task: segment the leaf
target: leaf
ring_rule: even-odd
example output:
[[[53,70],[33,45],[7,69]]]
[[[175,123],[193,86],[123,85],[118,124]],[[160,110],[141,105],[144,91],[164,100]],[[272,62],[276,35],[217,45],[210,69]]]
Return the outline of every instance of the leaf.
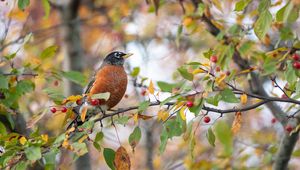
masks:
[[[109,148],[104,148],[103,153],[103,155],[107,165],[109,166],[111,170],[115,170],[114,162],[115,156],[115,151]]]
[[[76,155],[81,156],[87,153],[88,153],[87,147],[88,146],[84,143],[75,142],[75,144],[74,142],[70,148],[74,148],[70,150],[74,150],[73,152],[77,153],[76,154]]]
[[[224,80],[226,78],[226,74],[225,73],[221,73],[221,75],[220,76],[215,79],[217,80],[215,80],[217,85],[219,86]]]
[[[131,73],[129,74],[133,77],[137,77],[139,75],[140,71],[140,67],[134,67]]]
[[[193,70],[192,74],[195,75],[201,73],[207,73],[202,69],[196,69],[194,70]]]
[[[21,95],[32,91],[34,90],[35,86],[33,82],[29,80],[23,80],[19,81],[16,87],[16,92]]]
[[[235,135],[240,131],[240,129],[242,120],[242,116],[241,112],[236,112],[234,120],[232,124],[231,130],[234,136]]]
[[[215,96],[210,97],[206,99],[206,102],[215,106],[218,106],[219,101],[223,98],[222,97],[220,94],[216,94]]]
[[[51,8],[50,4],[48,0],[42,0],[42,5],[44,9],[45,14],[44,17],[45,18],[47,19],[49,16]]]
[[[193,79],[193,74],[188,72],[186,68],[181,67],[177,69],[183,78],[188,79],[186,80],[192,81]]]
[[[0,75],[0,89],[8,89],[8,82],[7,77],[6,77],[2,75]]]
[[[88,108],[87,106],[84,106],[81,111],[80,117],[82,122],[85,122],[85,120]]]
[[[29,7],[30,1],[31,0],[18,0],[18,8],[22,10],[24,10],[28,5]]]
[[[133,116],[134,124],[137,124],[138,122],[138,113],[135,113]]]
[[[213,132],[211,127],[210,127],[207,132],[206,135],[206,137],[211,146],[215,147],[215,136]]]
[[[115,154],[114,163],[116,170],[130,170],[131,165],[130,158],[125,148],[121,146],[117,149],[117,150]]]
[[[225,153],[226,156],[230,156],[231,155],[233,150],[232,145],[232,134],[230,129],[227,123],[223,121],[218,121],[216,125],[215,126],[214,131],[217,138],[221,143],[223,146]]]
[[[237,2],[235,6],[235,9],[233,10],[238,11],[243,11],[252,0],[241,0]]]
[[[197,13],[198,14],[201,16],[202,16],[205,10],[205,5],[204,4],[200,2],[199,4],[198,2],[198,7],[197,10],[198,8]]]
[[[138,112],[141,113],[145,111],[149,106],[150,105],[150,101],[144,101],[140,103],[138,108]]]
[[[23,135],[19,140],[19,141],[21,145],[26,145],[24,144],[28,141],[27,140]]]
[[[163,129],[160,136],[160,144],[159,149],[161,155],[165,150],[168,138],[168,134],[165,128],[163,128]]]
[[[56,103],[61,104],[65,97],[64,96],[61,91],[58,90],[53,88],[47,88],[43,90],[44,92],[48,94],[49,98],[55,102]]]
[[[22,161],[18,163],[17,164],[14,168],[16,170],[26,170],[27,168],[27,163],[23,161]]]
[[[178,93],[177,95],[171,96],[167,98],[160,103],[160,106],[162,106],[169,102],[172,102],[170,101],[175,100],[179,98],[180,97],[181,97]]]
[[[54,45],[53,45],[51,46],[50,46],[43,50],[40,56],[41,59],[45,59],[49,58],[54,57],[58,49],[58,46]],[[44,1],[47,1],[49,3],[47,0],[44,0],[43,1],[43,5],[44,3]]]
[[[179,114],[180,112],[180,116],[182,120],[186,120],[185,110],[187,109],[187,106],[183,106],[180,110]]]
[[[104,92],[106,93],[101,93],[93,94],[91,97],[91,99],[102,99],[106,101],[110,98],[110,92]]]
[[[234,93],[231,91],[233,90],[231,90],[227,88],[227,89],[224,90],[220,92],[221,98],[222,96],[221,100],[222,100],[229,103],[238,103],[239,101],[236,97]]]
[[[94,142],[100,142],[104,137],[104,133],[102,132],[98,132],[95,137]]]
[[[82,86],[82,87],[85,86],[87,78],[86,80],[86,78],[83,74],[77,71],[69,71],[65,72],[62,72],[62,76],[75,83]]]
[[[64,101],[63,100],[62,105],[64,105],[69,102],[76,102],[78,100],[82,99],[82,96],[80,95],[73,95],[69,96],[66,100],[65,98]]]
[[[138,114],[138,119],[148,120],[149,119],[153,118],[153,116],[146,115],[140,114]]]
[[[161,110],[159,110],[157,114],[157,119],[158,121],[163,120],[161,121],[166,121],[169,116],[169,112],[167,110],[163,109]]]
[[[255,23],[254,27],[254,31],[257,37],[261,40],[265,37],[266,34],[269,30],[271,26],[272,22],[272,14],[267,10],[263,11],[259,16],[259,17]]]
[[[246,104],[247,102],[247,94],[243,94],[240,96],[241,104]]]
[[[41,148],[37,146],[31,146],[27,148],[25,148],[25,154],[28,160],[33,161],[39,160],[41,157]]]
[[[2,135],[7,135],[7,131],[5,126],[0,120],[0,135],[1,133],[0,137]]]
[[[150,80],[150,83],[148,89],[149,93],[153,95],[154,93],[154,86],[152,80]]]
[[[271,1],[269,0],[260,0],[259,7],[258,5],[258,10],[261,14],[264,10],[265,11],[270,7],[271,3]]]
[[[130,135],[128,140],[130,145],[131,145],[132,149],[133,153],[136,146],[139,142],[141,138],[141,129],[137,126]]]
[[[115,121],[115,123],[124,125],[128,123],[129,119],[130,119],[129,116],[123,116],[119,117],[113,121]]]
[[[162,92],[170,92],[170,94],[175,86],[176,88],[176,84],[173,84],[161,81],[158,81],[157,84],[159,88],[160,88]]]

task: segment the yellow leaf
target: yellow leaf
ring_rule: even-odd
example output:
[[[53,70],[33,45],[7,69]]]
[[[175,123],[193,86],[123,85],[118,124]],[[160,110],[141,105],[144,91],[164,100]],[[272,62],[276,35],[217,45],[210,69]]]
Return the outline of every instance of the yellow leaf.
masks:
[[[62,105],[63,105],[69,102],[75,102],[83,97],[80,95],[78,95],[74,96],[76,95],[72,95],[70,96],[66,99],[63,100]]]
[[[210,63],[209,62],[207,63],[202,63],[202,65],[206,67],[210,67]]]
[[[116,168],[116,170],[130,170],[131,164],[129,155],[124,147],[120,146],[117,150],[115,154],[114,163],[114,164]]]
[[[192,24],[193,21],[191,17],[188,17],[184,18],[184,19],[182,23],[184,26],[188,26]]]
[[[227,74],[223,73],[219,76],[221,77],[217,77],[216,80],[215,80],[217,85],[220,85],[226,77],[226,75]]]
[[[75,131],[75,127],[73,127],[69,128],[66,132],[66,134],[68,134],[74,131]]]
[[[81,137],[78,141],[78,143],[82,143],[84,140],[88,138],[88,135],[85,135]]]
[[[48,135],[46,134],[42,134],[41,137],[44,142],[48,142]]]
[[[86,105],[84,108],[83,106],[80,117],[82,122],[86,121],[85,120],[88,107]]]
[[[240,112],[236,112],[234,120],[232,126],[231,130],[234,135],[236,135],[240,130],[242,119],[242,113]]]
[[[251,68],[243,70],[238,73],[238,75],[243,74],[245,74],[253,71],[257,69],[256,67],[251,67]]]
[[[62,144],[62,148],[63,147],[67,149],[68,149],[69,144],[68,140],[64,140]]]
[[[206,72],[202,69],[196,69],[191,73],[194,75],[195,75],[199,73],[204,73]]]
[[[133,116],[134,123],[137,124],[138,122],[138,113],[135,113]]]
[[[242,94],[240,97],[241,102],[242,104],[246,104],[247,102],[247,95],[246,94]]]
[[[23,135],[19,140],[20,144],[24,145],[27,141],[27,140]]]
[[[176,110],[185,104],[185,103],[186,102],[183,101],[179,102],[175,105],[174,110]]]
[[[167,119],[169,116],[169,112],[166,110],[160,110],[157,114],[157,119],[158,121],[162,120],[163,121],[167,120]]]
[[[149,93],[153,95],[154,93],[154,86],[152,81],[151,79],[148,89]]]
[[[186,111],[187,106],[183,106],[180,110],[180,112],[179,112],[182,119],[182,120],[186,120],[185,109]]]

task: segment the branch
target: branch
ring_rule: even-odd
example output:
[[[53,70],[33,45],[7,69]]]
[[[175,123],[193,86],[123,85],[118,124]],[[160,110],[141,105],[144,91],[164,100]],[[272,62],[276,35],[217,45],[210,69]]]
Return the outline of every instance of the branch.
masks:
[[[35,73],[24,73],[20,74],[14,73],[0,73],[0,75],[7,76],[31,76],[35,77],[39,75]]]

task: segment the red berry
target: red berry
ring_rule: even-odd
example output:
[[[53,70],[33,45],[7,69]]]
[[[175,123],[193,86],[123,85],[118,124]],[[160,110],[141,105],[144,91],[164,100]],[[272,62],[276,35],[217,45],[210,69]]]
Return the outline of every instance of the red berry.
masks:
[[[226,71],[226,75],[228,76],[232,73],[230,71]]]
[[[124,98],[128,98],[129,96],[130,95],[126,94],[125,93]]]
[[[57,80],[54,81],[54,86],[58,86],[59,85],[59,81]]]
[[[277,119],[276,121],[276,118],[272,118],[271,122],[272,124],[276,123]]]
[[[203,120],[205,123],[209,123],[210,121],[211,120],[209,116],[205,116]]]
[[[99,105],[99,100],[97,99],[92,99],[91,101],[91,105],[95,106]]]
[[[61,112],[63,112],[63,113],[67,112],[67,108],[66,107],[62,107]]]
[[[300,62],[296,61],[293,63],[293,67],[296,69],[300,69]]]
[[[82,105],[82,100],[80,99],[79,98],[76,102],[77,105]]]
[[[300,60],[300,55],[296,53],[292,56],[293,60],[298,61],[296,60]]]
[[[211,55],[210,61],[216,63],[218,60],[217,56],[213,55],[212,57]]]
[[[142,90],[141,93],[142,96],[145,96],[146,94],[146,90]]]
[[[58,110],[54,107],[53,107],[49,110],[53,113],[54,113]]]
[[[187,101],[186,104],[187,107],[189,108],[193,107],[193,102],[191,101]]]
[[[221,70],[219,66],[216,67],[216,72],[220,72],[220,70]]]
[[[290,133],[293,129],[294,128],[290,125],[287,125],[285,128],[286,131]]]

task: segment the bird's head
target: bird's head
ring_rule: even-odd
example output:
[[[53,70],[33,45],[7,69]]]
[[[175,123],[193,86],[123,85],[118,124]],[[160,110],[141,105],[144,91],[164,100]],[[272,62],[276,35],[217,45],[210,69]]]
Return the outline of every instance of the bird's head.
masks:
[[[126,53],[128,54],[122,52],[116,51],[110,53],[105,57],[104,62],[105,64],[116,65],[122,66],[124,64],[124,60],[130,56],[134,54],[130,53]]]

